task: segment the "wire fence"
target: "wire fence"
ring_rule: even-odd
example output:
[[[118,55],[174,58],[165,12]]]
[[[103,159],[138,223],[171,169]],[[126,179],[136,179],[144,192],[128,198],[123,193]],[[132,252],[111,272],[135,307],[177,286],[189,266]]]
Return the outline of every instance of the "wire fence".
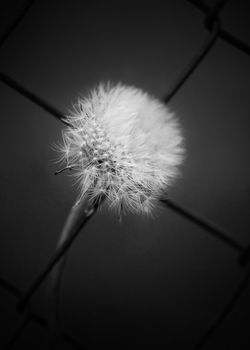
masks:
[[[247,55],[250,55],[250,46],[222,28],[219,17],[219,15],[227,1],[225,0],[219,0],[211,7],[202,1],[196,0],[186,0],[192,5],[202,12],[204,15],[203,25],[208,31],[207,37],[173,83],[165,97],[163,102],[168,103],[177,93],[201,63],[218,39],[223,40],[234,47]],[[15,332],[6,346],[6,350],[12,349],[30,322],[34,322],[44,328],[48,328],[48,321],[36,313],[32,311],[31,300],[32,296],[49,274],[58,261],[66,254],[74,241],[82,226],[78,228],[75,236],[68,239],[58,251],[56,251],[49,261],[37,275],[25,291],[20,290],[15,284],[1,277],[0,278],[0,287],[4,289],[17,298],[17,308],[19,312],[23,312],[23,318],[21,322],[17,327]],[[191,222],[200,227],[207,233],[222,242],[236,253],[238,257],[238,264],[243,268],[247,268],[250,258],[250,245],[246,246],[242,245],[227,232],[221,229],[217,228],[215,224],[209,222],[195,213],[190,212],[188,208],[183,208],[180,204],[168,198],[164,198],[160,201],[166,208],[175,212],[182,218]],[[247,269],[244,277],[239,285],[232,294],[230,300],[226,301],[221,311],[210,323],[193,348],[197,350],[202,348],[208,341],[229,313],[248,285],[250,278],[250,270]],[[65,124],[63,113],[55,107],[4,73],[0,72],[0,81],[37,105],[54,117]],[[0,48],[4,44],[14,30],[25,15],[32,7],[34,1],[24,1],[23,5],[17,15],[7,27],[0,40]],[[67,333],[63,333],[63,339],[77,349],[86,349],[86,347]],[[86,222],[91,218],[95,211],[86,217]]]

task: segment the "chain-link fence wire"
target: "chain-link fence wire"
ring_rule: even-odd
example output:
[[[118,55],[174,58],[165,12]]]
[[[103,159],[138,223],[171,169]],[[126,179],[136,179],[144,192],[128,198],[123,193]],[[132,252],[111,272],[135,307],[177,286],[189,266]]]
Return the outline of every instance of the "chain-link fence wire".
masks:
[[[227,1],[225,0],[219,0],[211,7],[202,1],[192,0],[186,0],[190,3],[202,11],[205,15],[203,23],[208,32],[208,34],[204,41],[173,83],[165,97],[163,102],[167,103],[172,99],[187,80],[200,64],[219,38],[225,41],[245,54],[250,55],[250,46],[221,27],[219,13]],[[26,291],[22,291],[12,283],[1,277],[0,278],[0,286],[19,299],[16,306],[19,311],[24,313],[23,319],[7,345],[5,350],[12,349],[25,329],[31,321],[45,328],[49,327],[47,322],[48,321],[32,311],[30,300],[32,296],[46,278],[56,264],[67,252],[82,228],[94,213],[94,211],[77,230],[74,236],[69,237],[55,254],[51,258],[40,273],[38,273]],[[163,205],[177,213],[184,219],[191,221],[235,251],[238,255],[238,262],[241,267],[245,267],[249,263],[250,257],[250,246],[243,246],[227,232],[222,230],[198,215],[183,207],[169,198],[163,198],[161,201]],[[250,270],[245,273],[245,276],[230,298],[225,304],[221,311],[208,326],[207,329],[194,346],[196,350],[201,349],[207,342],[232,309],[234,305],[245,290],[250,278]],[[0,81],[31,101],[56,118],[65,124],[64,115],[62,112],[39,96],[27,89],[12,78],[4,73],[0,72]],[[2,46],[30,8],[34,1],[25,1],[20,10],[9,24],[0,39],[0,47]],[[83,349],[86,347],[66,333],[64,333],[64,340],[76,348]]]

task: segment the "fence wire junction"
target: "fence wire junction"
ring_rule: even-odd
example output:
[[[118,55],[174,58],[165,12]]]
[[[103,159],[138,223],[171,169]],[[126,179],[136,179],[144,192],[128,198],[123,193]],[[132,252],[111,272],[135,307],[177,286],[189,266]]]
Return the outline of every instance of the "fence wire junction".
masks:
[[[220,12],[226,4],[227,0],[220,0],[215,3],[213,7],[208,6],[205,2],[197,0],[185,0],[204,14],[203,26],[208,30],[207,36],[204,41],[173,83],[163,100],[167,104],[175,96],[188,79],[201,63],[208,53],[213,47],[218,39],[223,40],[248,56],[250,55],[250,46],[224,29],[221,24],[219,17]],[[25,291],[21,291],[17,286],[3,278],[0,277],[0,286],[17,298],[17,307],[20,312],[23,312],[23,319],[5,348],[11,350],[27,326],[30,322],[34,322],[44,328],[48,327],[48,321],[32,311],[31,302],[31,297],[46,278],[53,268],[69,249],[80,231],[80,227],[75,236],[66,242],[51,258],[41,271],[36,275],[34,279]],[[238,263],[243,268],[247,268],[250,258],[250,245],[244,247],[228,233],[218,228],[213,224],[168,198],[163,198],[161,201],[168,209],[174,211],[184,219],[192,222],[202,228],[206,232],[214,237],[230,248],[234,250],[238,257]],[[250,269],[247,270],[243,279],[232,295],[231,299],[227,301],[219,314],[210,323],[193,348],[197,350],[202,348],[208,341],[213,334],[229,313],[248,285],[250,278]],[[60,121],[64,123],[64,114],[54,106],[28,89],[11,77],[0,71],[0,81],[37,105]],[[31,1],[24,1],[22,8],[14,19],[9,25],[0,39],[0,46],[1,48],[28,11],[31,10],[35,0]],[[68,334],[64,332],[64,340],[78,349],[86,349],[86,347]],[[91,218],[95,211],[87,218],[86,222]]]

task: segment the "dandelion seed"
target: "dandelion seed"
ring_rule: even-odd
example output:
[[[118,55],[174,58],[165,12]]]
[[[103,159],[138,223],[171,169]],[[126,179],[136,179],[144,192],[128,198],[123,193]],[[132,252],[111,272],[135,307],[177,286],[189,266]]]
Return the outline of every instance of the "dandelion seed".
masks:
[[[68,168],[72,167],[80,185],[80,197],[89,196],[89,201],[96,202],[104,194],[112,207],[117,208],[119,212],[128,211],[143,213],[151,213],[161,197],[167,191],[169,186],[179,173],[178,169],[183,160],[184,150],[181,129],[175,115],[161,102],[139,89],[119,84],[114,86],[100,84],[87,98],[78,100],[74,113],[65,118],[67,123],[71,125],[63,131],[63,144],[61,148],[62,157],[66,162]]]

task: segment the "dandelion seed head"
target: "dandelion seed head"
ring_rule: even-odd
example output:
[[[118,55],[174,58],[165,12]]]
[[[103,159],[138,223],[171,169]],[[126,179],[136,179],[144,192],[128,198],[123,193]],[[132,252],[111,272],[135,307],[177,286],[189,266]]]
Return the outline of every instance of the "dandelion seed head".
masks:
[[[183,160],[184,150],[182,132],[175,115],[162,103],[141,90],[134,87],[120,85],[101,84],[92,91],[88,97],[78,100],[73,113],[65,118],[66,122],[70,125],[63,132],[63,143],[60,150],[67,167],[72,167],[74,174],[80,186],[80,197],[87,195],[92,202],[98,200],[102,194],[106,196],[111,206],[120,211],[129,211],[143,213],[151,213],[162,195],[167,191],[169,186],[179,173],[179,167]]]

